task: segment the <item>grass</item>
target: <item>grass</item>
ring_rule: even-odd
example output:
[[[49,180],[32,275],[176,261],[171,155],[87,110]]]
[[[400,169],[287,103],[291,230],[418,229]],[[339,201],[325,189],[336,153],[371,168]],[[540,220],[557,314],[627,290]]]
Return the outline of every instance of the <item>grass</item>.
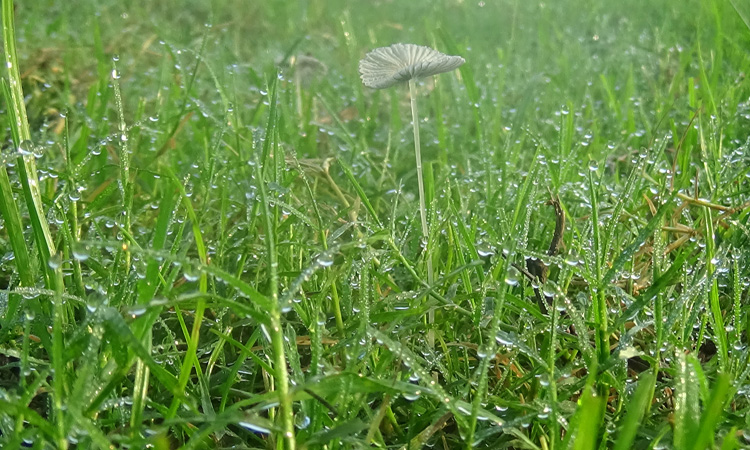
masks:
[[[740,0],[497,2],[216,1],[212,2],[13,2],[3,0],[3,38],[9,69],[3,72],[0,191],[0,448],[483,448],[574,449],[617,448],[733,449],[750,446],[749,393],[750,179],[750,9]],[[406,86],[375,92],[360,84],[356,65],[366,51],[396,42],[422,43],[468,60],[458,71],[418,83],[429,234],[423,247]],[[547,252],[558,219],[550,200],[557,197],[566,222],[560,253]],[[305,71],[293,63],[304,53],[324,63]],[[540,262],[549,267],[547,280],[526,276]],[[428,281],[428,260],[435,268],[434,282]]]

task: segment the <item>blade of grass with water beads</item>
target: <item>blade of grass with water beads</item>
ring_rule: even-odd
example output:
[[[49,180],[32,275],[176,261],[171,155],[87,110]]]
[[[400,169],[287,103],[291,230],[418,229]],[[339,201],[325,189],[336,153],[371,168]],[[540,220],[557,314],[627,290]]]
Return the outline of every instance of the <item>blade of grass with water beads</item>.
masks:
[[[16,48],[14,17],[14,8],[12,0],[2,0],[2,21],[4,49],[8,80],[8,89],[3,91],[10,93],[10,98],[6,98],[8,109],[13,111],[9,116],[15,119],[10,124],[11,132],[16,140],[14,144],[20,149],[24,147],[33,147],[28,121]],[[41,264],[46,276],[47,286],[54,289],[57,279],[51,271],[49,264],[50,257],[56,252],[54,242],[47,222],[39,185],[39,179],[34,158],[30,155],[34,149],[28,148],[28,155],[20,154],[17,159],[17,167],[21,184],[23,188],[23,196],[26,203]]]

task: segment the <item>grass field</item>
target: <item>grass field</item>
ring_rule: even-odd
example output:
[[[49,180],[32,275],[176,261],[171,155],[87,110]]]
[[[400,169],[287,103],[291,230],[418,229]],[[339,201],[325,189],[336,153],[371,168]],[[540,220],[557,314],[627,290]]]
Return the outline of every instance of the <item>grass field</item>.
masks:
[[[446,0],[398,2],[385,0],[25,1],[1,0],[6,69],[2,71],[0,207],[0,448],[55,448],[470,449],[732,449],[750,446],[750,6],[746,0],[548,0]],[[420,81],[417,85],[429,228],[427,241],[422,234],[407,85],[372,91],[359,80],[358,62],[369,50],[399,42],[421,44],[467,59],[458,70]],[[565,225],[559,250],[550,245],[558,225]],[[429,284],[427,260],[436,274]]]

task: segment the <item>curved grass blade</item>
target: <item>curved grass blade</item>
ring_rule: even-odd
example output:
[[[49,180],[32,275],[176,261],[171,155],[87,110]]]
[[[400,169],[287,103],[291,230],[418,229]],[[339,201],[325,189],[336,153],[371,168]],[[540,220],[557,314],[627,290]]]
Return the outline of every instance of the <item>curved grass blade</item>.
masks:
[[[2,0],[2,23],[4,48],[10,96],[9,110],[12,110],[11,117],[15,119],[11,123],[12,135],[14,136],[16,148],[24,146],[33,146],[30,133],[19,69],[19,64],[16,49],[13,0]],[[41,263],[47,276],[47,286],[54,289],[57,279],[49,268],[50,257],[56,253],[55,245],[46,218],[43,205],[36,166],[33,156],[27,155],[19,155],[18,160],[19,176],[22,186]]]

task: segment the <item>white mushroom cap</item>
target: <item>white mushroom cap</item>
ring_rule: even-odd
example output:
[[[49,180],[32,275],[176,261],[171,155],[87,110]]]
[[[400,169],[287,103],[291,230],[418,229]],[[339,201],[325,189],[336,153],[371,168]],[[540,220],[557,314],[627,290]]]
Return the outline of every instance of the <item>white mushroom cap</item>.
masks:
[[[365,86],[376,89],[384,89],[400,82],[412,79],[425,77],[451,71],[462,65],[465,61],[463,57],[447,55],[428,47],[411,44],[404,44],[398,43],[387,47],[383,47],[372,50],[360,61],[359,70],[362,81]]]

